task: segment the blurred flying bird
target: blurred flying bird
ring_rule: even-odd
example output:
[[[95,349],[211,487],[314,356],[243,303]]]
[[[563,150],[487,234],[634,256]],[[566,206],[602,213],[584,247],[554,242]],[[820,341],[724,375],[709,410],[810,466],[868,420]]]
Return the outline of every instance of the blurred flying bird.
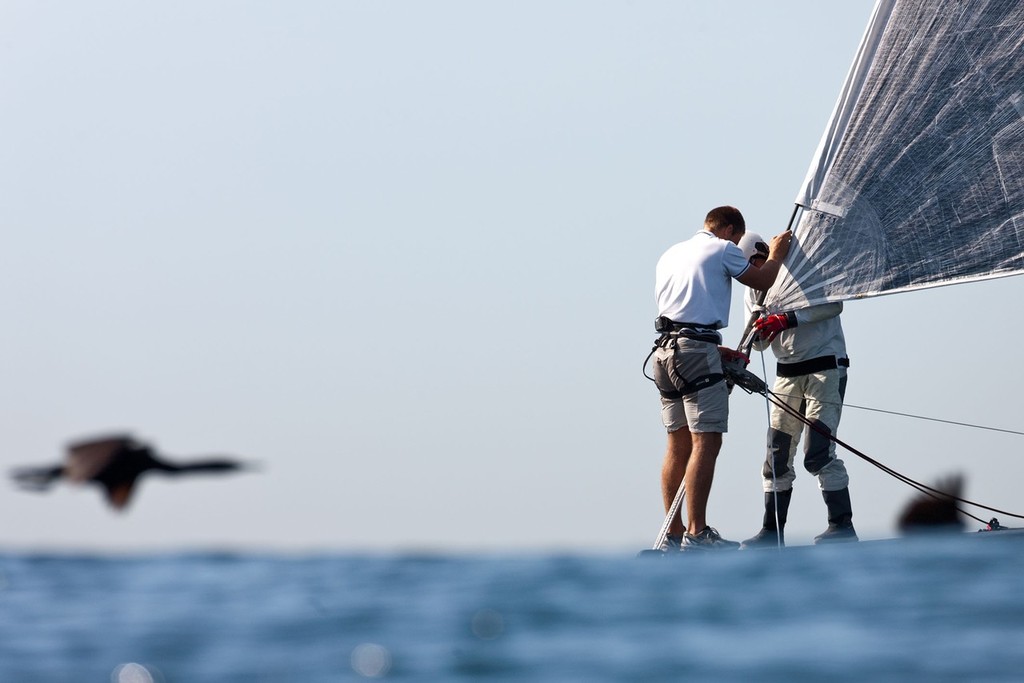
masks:
[[[930,495],[923,492],[910,501],[904,508],[898,520],[898,528],[904,534],[935,531],[961,531],[965,526],[956,500],[962,496],[963,478],[959,475],[953,475],[936,483],[933,488],[939,493]]]
[[[23,488],[36,491],[46,490],[57,480],[62,478],[74,483],[94,482],[103,487],[110,505],[119,511],[127,505],[139,476],[148,471],[155,471],[175,475],[198,472],[223,473],[246,469],[247,465],[229,458],[213,458],[182,463],[173,463],[161,458],[147,445],[136,441],[129,435],[111,435],[69,444],[64,464],[45,467],[25,467],[12,470],[11,477]]]

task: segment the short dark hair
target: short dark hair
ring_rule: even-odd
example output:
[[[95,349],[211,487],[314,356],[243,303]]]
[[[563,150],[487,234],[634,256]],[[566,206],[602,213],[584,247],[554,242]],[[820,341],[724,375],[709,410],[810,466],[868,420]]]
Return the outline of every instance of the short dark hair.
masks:
[[[730,227],[742,234],[745,230],[745,221],[740,211],[734,207],[730,206],[721,206],[711,210],[706,216],[704,224],[705,229],[712,231],[718,230],[726,227]]]

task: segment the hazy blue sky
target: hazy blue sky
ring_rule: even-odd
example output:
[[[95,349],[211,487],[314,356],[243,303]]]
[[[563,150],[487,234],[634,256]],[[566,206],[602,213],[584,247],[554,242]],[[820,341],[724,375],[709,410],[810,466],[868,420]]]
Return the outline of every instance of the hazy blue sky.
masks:
[[[373,2],[32,2],[0,4],[0,221],[2,467],[59,460],[67,440],[124,429],[176,456],[226,452],[263,462],[262,473],[181,481],[147,478],[126,515],[109,511],[96,490],[63,486],[43,496],[8,488],[0,498],[0,547],[126,549],[217,547],[288,549],[635,550],[651,543],[663,519],[657,483],[664,444],[656,391],[640,372],[652,339],[654,262],[665,248],[697,231],[708,208],[728,202],[742,208],[750,228],[768,237],[782,229],[867,21],[873,2]],[[1019,279],[1011,279],[849,303],[844,319],[852,361],[849,403],[1019,430]],[[844,417],[839,436],[901,472],[926,481],[957,470],[968,474],[968,497],[1015,511],[1021,506],[1020,438],[851,410]],[[767,414],[763,399],[736,392],[708,518],[728,538],[745,538],[761,523],[760,474]],[[865,537],[886,536],[911,489],[848,455],[857,530]],[[788,537],[805,541],[825,527],[825,511],[814,481],[800,471]],[[735,345],[743,324],[737,286],[726,342]]]

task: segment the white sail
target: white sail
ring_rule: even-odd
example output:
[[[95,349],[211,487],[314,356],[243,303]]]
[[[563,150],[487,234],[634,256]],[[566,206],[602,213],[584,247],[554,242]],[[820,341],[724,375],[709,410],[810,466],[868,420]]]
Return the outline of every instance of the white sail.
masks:
[[[786,310],[821,303],[1024,273],[1024,3],[1019,0],[879,0],[796,203],[802,208],[787,266],[765,299],[769,310]]]

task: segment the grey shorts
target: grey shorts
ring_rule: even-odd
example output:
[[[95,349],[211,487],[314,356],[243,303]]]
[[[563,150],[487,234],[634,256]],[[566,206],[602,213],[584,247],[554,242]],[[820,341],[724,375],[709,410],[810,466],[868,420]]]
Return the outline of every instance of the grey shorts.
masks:
[[[660,392],[685,391],[684,380],[692,381],[710,374],[722,373],[721,357],[716,344],[677,337],[665,348],[659,347],[655,350],[653,374]],[[727,432],[728,414],[728,388],[723,380],[712,385],[678,398],[661,397],[663,423],[670,433],[686,427],[692,432]]]

